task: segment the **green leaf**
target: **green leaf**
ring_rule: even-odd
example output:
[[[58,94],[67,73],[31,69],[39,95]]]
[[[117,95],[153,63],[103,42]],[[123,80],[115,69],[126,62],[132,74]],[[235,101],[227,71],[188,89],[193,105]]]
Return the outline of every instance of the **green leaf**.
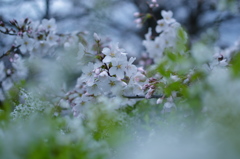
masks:
[[[237,52],[232,58],[232,60],[230,62],[231,67],[230,67],[234,76],[238,76],[239,78],[240,74],[240,52]]]

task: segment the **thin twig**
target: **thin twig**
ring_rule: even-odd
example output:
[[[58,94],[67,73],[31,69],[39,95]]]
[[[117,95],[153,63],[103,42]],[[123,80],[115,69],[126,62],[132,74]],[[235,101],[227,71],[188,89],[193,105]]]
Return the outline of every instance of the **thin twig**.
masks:
[[[18,34],[14,33],[5,32],[1,30],[0,31],[1,33],[9,35],[13,35],[16,36]]]
[[[127,98],[132,99],[144,98],[146,97],[141,95],[140,97],[140,95],[132,96],[127,96],[123,95],[123,97]],[[164,96],[162,95],[153,95],[149,98],[161,98]]]

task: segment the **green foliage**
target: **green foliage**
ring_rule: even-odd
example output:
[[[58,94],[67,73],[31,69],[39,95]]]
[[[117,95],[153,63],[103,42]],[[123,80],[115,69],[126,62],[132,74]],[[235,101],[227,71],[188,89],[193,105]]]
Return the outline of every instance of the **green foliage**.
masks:
[[[43,118],[36,115],[30,117],[29,120],[22,121],[22,120],[17,121],[8,123],[5,129],[2,129],[0,137],[1,138],[1,142],[0,146],[2,151],[0,153],[1,158],[25,158],[23,159],[32,158],[62,158],[66,159],[75,158],[104,158],[107,154],[104,149],[104,144],[102,144],[93,140],[89,134],[83,135],[83,132],[70,129],[71,133],[64,133],[63,130],[59,130],[58,124],[60,124],[58,120],[50,118],[46,116]],[[66,128],[69,125],[65,125]]]
[[[179,52],[186,51],[187,51],[187,47],[188,37],[186,31],[181,27],[179,27],[177,34],[177,38],[176,47]]]
[[[90,159],[92,158],[97,159],[106,158],[109,152],[108,151],[107,146],[104,141],[95,140],[90,131],[84,128],[79,119],[75,119],[59,117],[53,117],[48,113],[34,113],[28,116],[27,120],[19,118],[17,120],[11,121],[1,120],[0,131],[0,141],[1,139],[0,148],[0,158],[21,158],[25,159],[30,158],[65,158],[63,159],[82,158]]]
[[[239,52],[235,53],[235,54],[232,59],[230,63],[232,72],[233,74],[233,76],[235,76],[239,77],[240,75],[240,52]]]

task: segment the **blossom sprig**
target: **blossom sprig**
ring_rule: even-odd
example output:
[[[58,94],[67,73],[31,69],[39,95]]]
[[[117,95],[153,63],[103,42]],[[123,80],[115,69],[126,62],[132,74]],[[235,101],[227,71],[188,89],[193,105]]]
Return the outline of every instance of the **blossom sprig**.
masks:
[[[135,15],[134,16],[137,18],[134,20],[134,24],[135,22],[137,26],[139,28],[141,28],[145,22],[149,19],[153,18],[154,17],[153,14],[149,13],[144,14],[142,13],[137,12],[133,14]]]
[[[214,59],[210,64],[211,69],[217,66],[225,67],[230,65],[231,61],[234,60],[234,56],[239,53],[240,47],[240,40],[238,40],[234,43],[235,44],[229,47],[224,49],[216,48],[215,47],[215,52],[213,56]]]
[[[16,32],[17,31],[12,28],[7,28],[5,24],[5,22],[4,24],[1,20],[0,22],[0,33],[6,34],[9,35],[17,35]],[[2,30],[3,29],[5,30]]]
[[[158,62],[161,58],[163,55],[165,49],[170,48],[174,48],[176,45],[178,34],[178,29],[180,28],[180,24],[174,19],[172,17],[173,13],[170,11],[162,11],[161,14],[163,18],[163,19],[157,21],[158,24],[155,29],[158,34],[159,32],[159,35],[153,39],[152,38],[152,29],[149,28],[148,32],[149,33],[145,34],[145,39],[143,42],[143,44],[146,48],[149,55],[153,60],[154,58],[154,62]]]
[[[30,26],[31,22],[28,18],[23,19],[25,20],[19,21],[18,21],[14,19],[9,21],[11,28],[6,27],[6,26],[7,25],[2,22],[0,22],[0,32],[4,34],[13,35],[20,35],[20,36],[25,32],[30,32],[31,28]],[[4,29],[6,30],[1,30]]]
[[[73,34],[61,34],[57,33],[57,28],[54,19],[47,20],[43,19],[41,23],[39,22],[32,22],[27,18],[22,21],[12,20],[9,24],[14,28],[12,32],[9,31],[5,24],[1,22],[0,30],[2,30],[4,34],[10,35],[14,35],[16,37],[14,43],[9,50],[5,52],[0,56],[0,60],[2,68],[1,76],[6,78],[0,79],[2,91],[0,92],[1,100],[2,101],[7,97],[7,92],[14,84],[14,83],[27,78],[28,74],[28,68],[24,65],[28,62],[31,62],[32,59],[43,58],[48,57],[52,57],[56,60],[60,58],[62,53],[58,52],[58,55],[55,55],[57,49],[62,48],[66,50],[70,47],[73,47],[73,45],[77,45],[79,51],[77,54],[82,58],[84,54],[80,45],[77,44],[84,42],[81,32]],[[8,86],[4,85],[8,84]]]
[[[3,101],[8,96],[8,92],[14,84],[14,83],[18,81],[26,78],[28,71],[24,64],[24,62],[22,58],[22,55],[19,49],[20,46],[15,46],[13,45],[7,52],[3,53],[0,57],[0,97],[0,101]]]
[[[159,7],[159,5],[157,1],[158,0],[151,0],[150,2],[146,2],[147,6],[149,7],[149,11],[148,13],[144,13],[136,12],[132,15],[137,18],[133,21],[136,23],[137,27],[141,28],[145,22],[149,19],[154,18],[152,19],[157,20],[155,16],[154,15],[153,11],[154,9]]]
[[[151,0],[151,2],[147,2],[148,6],[151,8],[155,8],[159,7],[159,5],[157,1],[158,0]]]
[[[104,47],[101,52],[101,58],[97,58],[97,61],[93,62],[89,62],[87,65],[82,68],[82,75],[78,79],[77,83],[74,89],[68,93],[67,93],[65,98],[71,107],[75,115],[75,116],[79,115],[83,106],[92,103],[96,102],[98,97],[102,96],[111,97],[118,97],[122,98],[130,94],[133,95],[143,95],[142,85],[146,80],[145,75],[141,73],[133,63],[135,58],[131,57],[128,61],[127,57],[127,53],[116,44],[112,43],[109,47]]]

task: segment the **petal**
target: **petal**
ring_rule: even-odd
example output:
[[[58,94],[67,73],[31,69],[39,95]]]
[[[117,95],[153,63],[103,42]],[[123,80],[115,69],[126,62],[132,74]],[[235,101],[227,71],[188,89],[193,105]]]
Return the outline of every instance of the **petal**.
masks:
[[[124,77],[124,71],[122,70],[117,70],[116,75],[118,78],[123,79]]]
[[[129,60],[129,64],[132,64],[136,59],[136,57],[131,57]]]
[[[106,56],[103,60],[104,63],[111,62],[113,58],[109,56]]]
[[[106,55],[110,55],[110,51],[112,51],[110,49],[105,47],[104,49],[103,47],[102,53]]]
[[[111,67],[109,70],[110,75],[115,75],[117,71],[116,67]]]

